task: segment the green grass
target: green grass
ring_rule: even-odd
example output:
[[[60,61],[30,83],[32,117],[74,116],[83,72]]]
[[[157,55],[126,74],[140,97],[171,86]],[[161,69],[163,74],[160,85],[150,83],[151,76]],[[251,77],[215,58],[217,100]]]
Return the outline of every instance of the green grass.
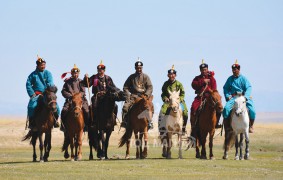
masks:
[[[153,147],[152,143],[155,136],[149,136],[150,142],[148,152],[148,158],[143,160],[137,160],[134,158],[135,154],[135,148],[131,147],[131,160],[122,159],[125,156],[125,147],[117,148],[117,139],[123,134],[114,132],[109,151],[109,157],[120,157],[121,159],[105,160],[104,161],[96,160],[88,161],[89,150],[86,137],[84,138],[83,155],[83,160],[79,162],[72,162],[69,160],[64,160],[63,155],[60,151],[60,146],[63,134],[57,131],[53,137],[54,144],[50,155],[49,162],[42,163],[36,162],[32,162],[32,147],[27,142],[21,143],[19,141],[23,133],[6,134],[10,130],[0,125],[0,139],[2,142],[0,148],[0,179],[58,179],[155,179],[235,179],[283,179],[283,145],[282,134],[283,136],[282,124],[277,125],[260,125],[256,126],[256,133],[251,135],[250,160],[234,161],[234,148],[230,151],[228,160],[222,160],[223,151],[222,149],[223,137],[217,136],[215,140],[214,153],[216,160],[203,160],[195,159],[195,149],[191,149],[183,152],[184,159],[177,159],[178,154],[177,148],[173,148],[172,155],[173,159],[168,160],[161,157],[161,147]],[[22,126],[16,124],[15,129]],[[8,140],[12,143],[3,143]]]

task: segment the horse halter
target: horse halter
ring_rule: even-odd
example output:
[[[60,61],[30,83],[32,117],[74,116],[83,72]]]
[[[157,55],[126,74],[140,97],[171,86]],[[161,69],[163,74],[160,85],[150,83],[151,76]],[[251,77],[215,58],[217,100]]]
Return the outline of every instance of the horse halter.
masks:
[[[51,100],[48,102],[46,102],[47,98],[46,97],[46,92],[43,96],[43,100],[47,105],[49,108],[50,104],[58,102],[55,100],[57,99],[54,99],[51,95]]]

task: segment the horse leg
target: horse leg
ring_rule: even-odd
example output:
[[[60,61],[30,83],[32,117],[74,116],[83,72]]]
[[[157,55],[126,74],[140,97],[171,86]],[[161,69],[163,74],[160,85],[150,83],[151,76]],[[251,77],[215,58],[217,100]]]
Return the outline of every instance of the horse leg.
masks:
[[[243,142],[244,136],[243,138],[244,134],[242,133],[240,133],[240,139],[239,143],[240,153],[239,160],[242,160],[243,159],[243,155],[242,151],[243,147]]]
[[[247,160],[249,159],[249,134],[247,130],[245,133],[245,138],[246,146],[244,159]]]
[[[45,140],[44,145],[45,151],[44,156],[43,158],[46,163],[48,160],[49,155],[51,148],[51,131],[47,133],[45,133]]]
[[[213,150],[213,139],[215,131],[213,129],[213,131],[209,133],[209,141],[210,155],[210,160],[213,160],[214,159]]]
[[[93,138],[94,138],[92,134],[91,128],[89,127],[88,137],[89,139],[89,151],[90,149],[89,156],[89,160],[93,160],[93,152],[92,149],[94,144],[93,140],[94,142]]]
[[[97,147],[97,158],[102,159],[102,144],[101,144],[103,133],[102,135],[102,131],[98,131],[100,132],[96,132],[98,133],[97,136],[97,144],[98,142]]]
[[[229,147],[228,143],[229,141],[228,134],[228,130],[225,129],[225,133],[224,148],[224,152],[223,159],[226,160],[228,159],[228,148],[229,150],[228,145]],[[224,127],[226,128],[225,125]]]
[[[31,142],[33,146],[33,162],[36,162],[37,157],[36,152],[36,141],[38,136],[36,132],[33,132]]]
[[[103,160],[105,159],[105,135],[103,134],[105,134],[104,130],[101,130],[100,134],[101,133],[100,137],[101,139],[101,155],[100,159]]]
[[[172,134],[173,133],[169,132],[167,134],[167,157],[165,158],[169,159],[173,158],[171,157],[171,153],[172,139]]]
[[[74,155],[75,157],[75,161],[79,160],[78,159],[78,136],[79,135],[75,134],[74,141],[74,145],[75,151]]]
[[[40,162],[44,162],[43,159],[43,144],[42,135],[43,135],[40,131],[39,136],[39,142],[40,156]]]
[[[182,134],[178,134],[178,140],[179,150],[179,154],[178,152],[179,159],[183,159],[182,152]]]
[[[166,146],[167,142],[166,138],[163,138],[161,141],[163,147],[162,152],[162,157],[167,157],[167,148],[166,150],[167,146],[166,148],[167,144]]]
[[[69,140],[68,135],[65,131],[64,134],[64,146],[66,146],[66,148],[64,154],[64,158],[67,159],[71,156],[69,154],[68,151],[68,147],[70,143]]]
[[[126,154],[125,159],[130,159],[129,152],[130,154],[129,148],[130,150],[130,140],[127,140],[126,145]]]
[[[200,142],[199,138],[196,138],[196,158],[200,158],[200,151],[199,146]]]
[[[201,151],[201,155],[200,159],[207,159],[206,152],[206,145],[205,147],[206,143],[206,139],[208,132],[204,132],[206,133],[202,133],[201,136],[201,143],[202,147]]]
[[[236,135],[235,138],[235,158],[233,159],[238,160],[239,160],[239,153],[238,155],[239,144],[238,135]],[[240,150],[241,152],[241,149]]]
[[[148,133],[146,132],[144,132],[144,149],[142,153],[142,159],[146,158],[147,156],[147,147],[148,137]]]
[[[138,137],[138,132],[135,132],[135,137],[136,151],[136,159],[139,159],[140,157],[140,149],[141,143]]]
[[[106,132],[105,147],[105,159],[109,159],[108,156],[108,149],[110,137],[112,133],[112,130],[107,130]]]
[[[74,153],[74,136],[70,134],[69,135],[70,144],[71,154],[71,161],[74,161],[75,156]]]

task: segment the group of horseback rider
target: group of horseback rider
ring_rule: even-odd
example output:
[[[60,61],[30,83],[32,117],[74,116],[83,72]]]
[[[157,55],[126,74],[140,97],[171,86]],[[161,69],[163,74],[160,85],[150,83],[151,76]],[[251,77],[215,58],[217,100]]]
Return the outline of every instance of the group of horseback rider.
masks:
[[[101,62],[97,67],[97,74],[95,74],[90,77],[86,73],[83,80],[79,78],[80,70],[75,64],[71,71],[71,77],[66,79],[61,92],[63,96],[66,100],[62,109],[61,116],[61,130],[65,131],[64,123],[66,122],[66,117],[71,107],[71,99],[73,94],[81,92],[83,102],[82,106],[86,130],[93,120],[91,117],[88,103],[85,92],[85,87],[92,87],[92,109],[96,109],[96,102],[97,96],[102,96],[111,88],[116,88],[116,87],[111,77],[105,74],[106,67],[101,60]],[[247,78],[240,73],[240,66],[237,61],[232,66],[233,75],[230,76],[223,87],[226,104],[222,113],[224,118],[223,122],[227,127],[229,124],[229,118],[234,102],[234,96],[239,93],[243,93],[247,100],[247,107],[249,111],[250,123],[249,133],[253,132],[253,126],[256,115],[251,94],[251,85]],[[122,120],[121,127],[127,128],[127,114],[137,98],[143,95],[148,97],[152,96],[153,88],[150,78],[147,74],[143,73],[143,64],[139,59],[135,64],[135,72],[128,77],[123,86],[123,94],[125,102],[122,111]],[[28,76],[26,84],[26,89],[30,99],[28,106],[28,111],[29,129],[35,129],[34,114],[38,103],[38,97],[44,92],[47,87],[54,86],[52,74],[46,69],[46,61],[39,56],[36,61],[36,69]],[[208,64],[202,62],[199,67],[201,74],[195,77],[192,82],[192,87],[195,91],[196,96],[192,102],[190,114],[191,130],[191,136],[195,137],[196,120],[203,101],[208,95],[208,90],[216,90],[217,86],[213,71],[208,71]],[[183,112],[183,126],[182,131],[185,135],[188,116],[188,110],[185,101],[185,91],[182,83],[176,80],[177,72],[172,65],[172,68],[168,70],[168,80],[163,83],[161,96],[163,103],[159,116],[161,119],[165,115],[169,105],[169,91],[179,91],[181,105]],[[60,110],[57,103],[57,111],[54,115],[55,122],[54,125],[55,128],[59,127],[58,116],[59,118]],[[217,123],[215,128],[221,127],[219,120],[221,116],[221,113],[217,113]],[[150,118],[148,124],[148,130],[153,128],[152,120]],[[62,74],[63,79],[67,73]]]

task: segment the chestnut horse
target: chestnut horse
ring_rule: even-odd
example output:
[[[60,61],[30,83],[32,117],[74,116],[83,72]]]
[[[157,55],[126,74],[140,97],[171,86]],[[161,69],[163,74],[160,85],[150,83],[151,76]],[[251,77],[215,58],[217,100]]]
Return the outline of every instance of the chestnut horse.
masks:
[[[129,159],[129,155],[130,141],[133,131],[135,136],[136,150],[136,158],[139,159],[143,159],[147,157],[147,152],[148,130],[148,120],[152,119],[154,109],[152,101],[153,100],[153,96],[149,97],[142,95],[141,97],[137,97],[137,98],[134,104],[128,113],[128,124],[126,128],[126,130],[124,134],[121,138],[119,143],[119,147],[122,147],[125,143],[127,147],[126,152],[126,159]],[[144,149],[142,152],[142,141],[144,137]]]
[[[83,102],[81,93],[77,93],[72,95],[72,101],[71,108],[68,113],[66,119],[65,128],[66,130],[64,142],[62,149],[62,151],[65,151],[64,156],[66,159],[69,158],[68,147],[70,144],[71,152],[71,161],[77,160],[81,160],[82,158],[82,140],[84,124],[84,118],[83,114],[82,105]],[[75,148],[75,154],[74,151],[74,146]]]
[[[55,119],[54,113],[57,111],[56,103],[57,97],[56,95],[57,89],[55,86],[49,86],[43,93],[39,98],[38,101],[38,106],[35,111],[34,118],[35,123],[37,130],[38,131],[31,130],[23,137],[22,141],[26,140],[31,139],[30,143],[33,145],[33,162],[36,162],[37,155],[36,154],[36,147],[35,149],[37,137],[39,140],[40,146],[39,144],[40,152],[40,162],[47,161],[48,161],[49,153],[51,149],[51,131],[53,127]],[[43,143],[43,133],[45,133],[44,145]],[[44,157],[43,154],[43,148],[44,150]]]
[[[206,97],[204,106],[200,112],[199,115],[197,124],[198,128],[197,128],[196,149],[196,157],[202,159],[207,159],[206,152],[206,146],[205,148],[206,142],[206,138],[209,133],[209,143],[210,153],[209,155],[210,159],[214,159],[213,152],[213,139],[215,132],[215,126],[217,122],[216,111],[220,113],[221,112],[223,111],[223,108],[220,93],[216,90],[212,91],[211,89],[208,93],[204,94]],[[201,152],[201,156],[199,150],[199,145],[202,146]]]

